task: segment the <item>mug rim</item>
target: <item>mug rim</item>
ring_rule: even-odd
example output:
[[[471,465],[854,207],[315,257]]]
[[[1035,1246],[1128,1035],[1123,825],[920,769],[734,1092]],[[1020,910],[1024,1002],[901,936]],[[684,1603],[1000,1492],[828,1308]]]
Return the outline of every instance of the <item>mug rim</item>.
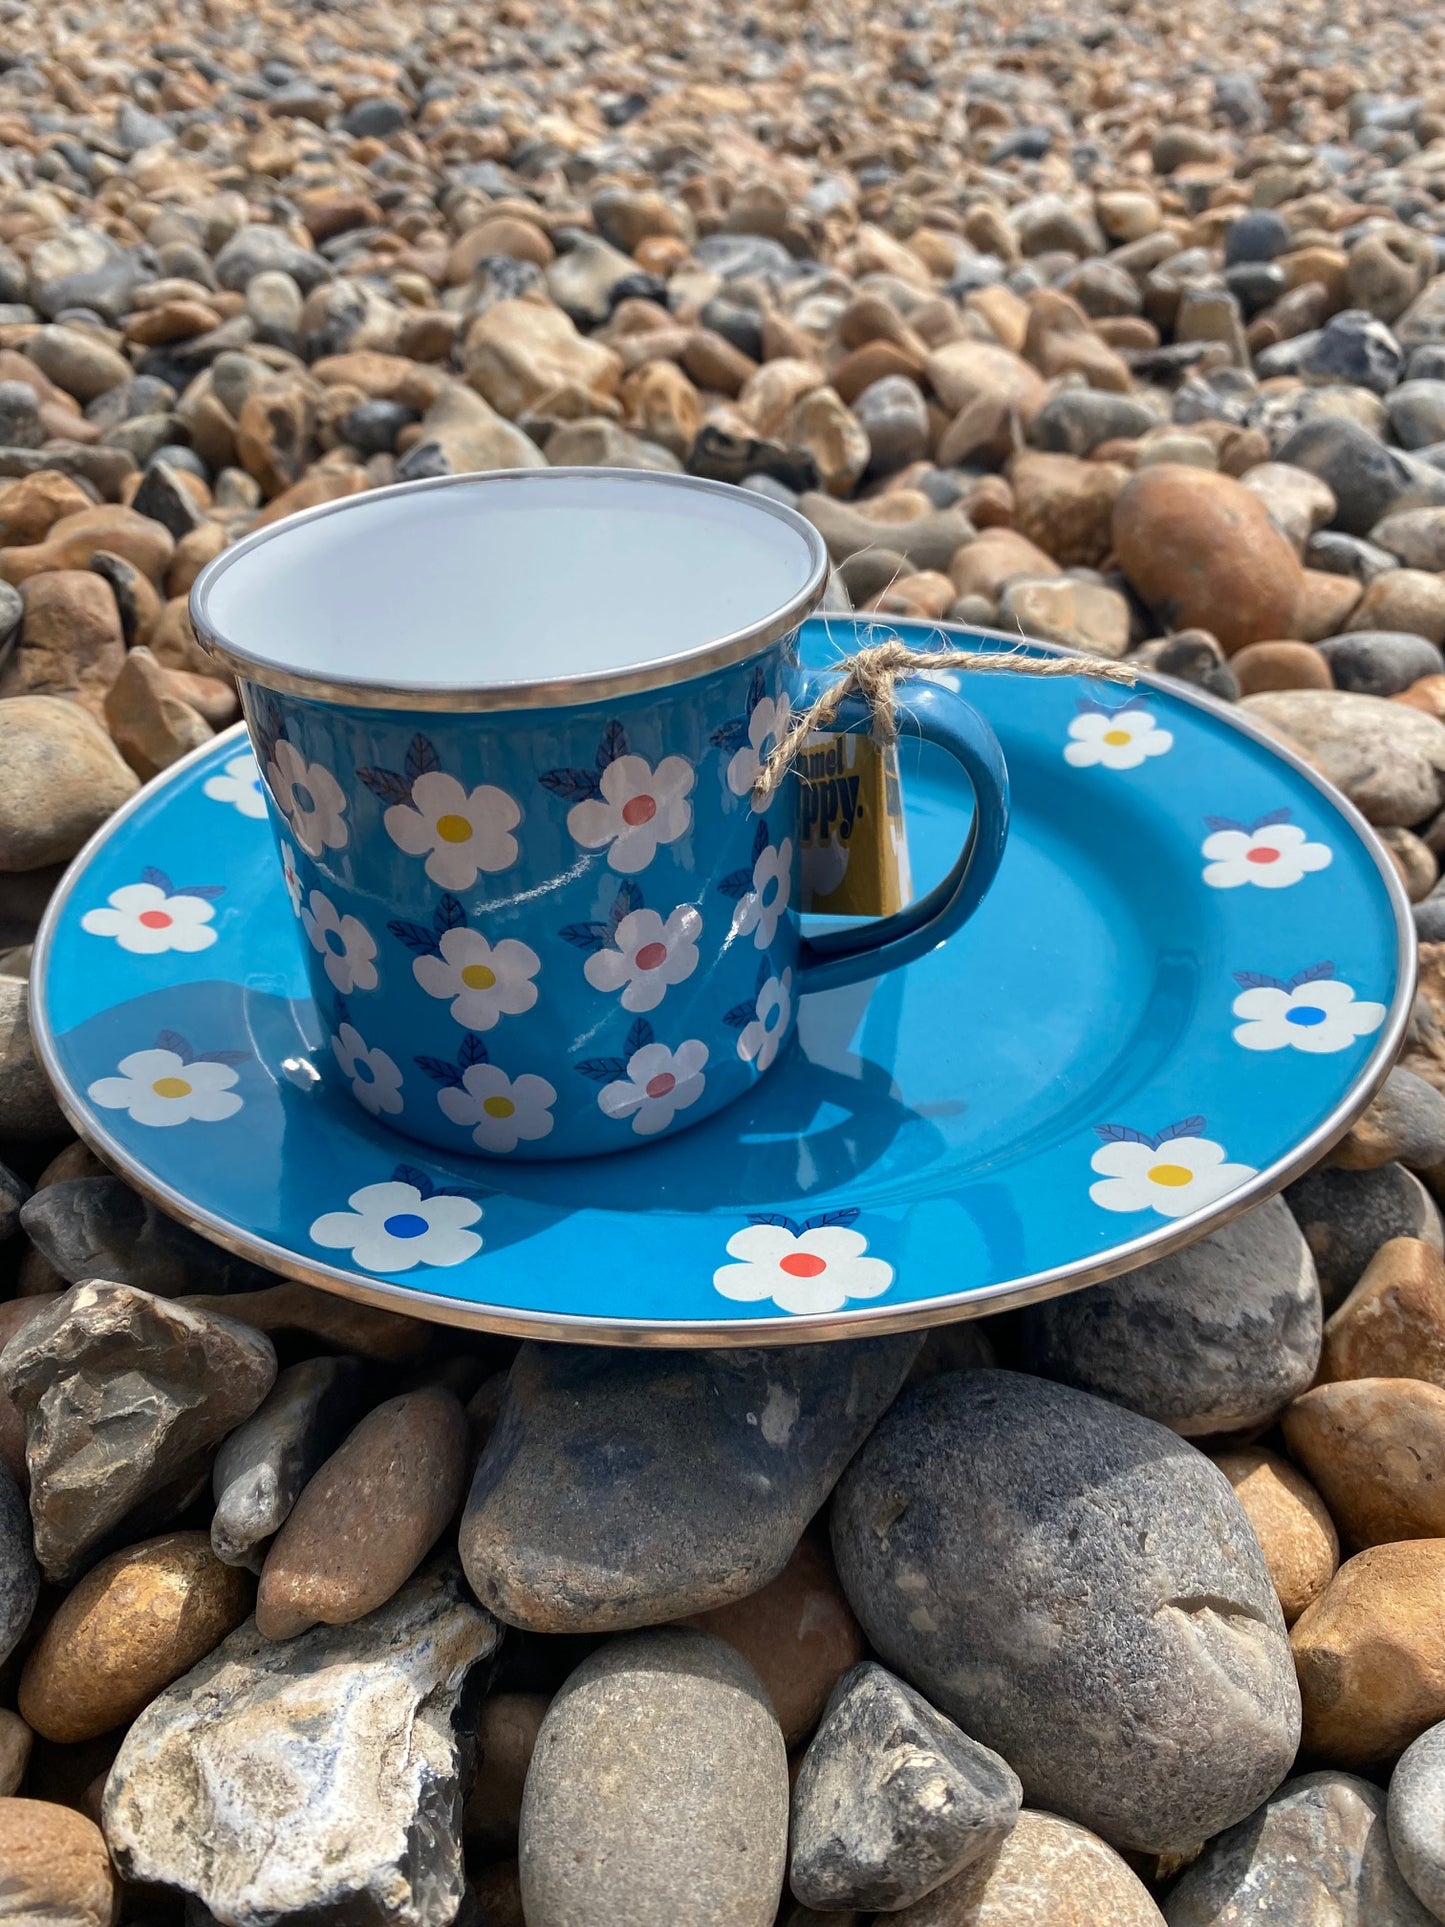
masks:
[[[196,578],[188,597],[189,616],[202,649],[236,676],[277,692],[360,708],[458,713],[568,707],[671,686],[748,659],[798,628],[816,609],[826,587],[831,558],[821,532],[793,507],[732,483],[664,471],[607,467],[561,466],[479,471],[395,483],[313,506],[251,532],[208,563]],[[811,559],[802,587],[765,617],[695,647],[637,666],[505,684],[440,683],[392,684],[369,678],[323,677],[274,664],[226,637],[211,619],[208,604],[219,581],[235,564],[279,535],[323,519],[400,496],[459,487],[483,488],[495,483],[543,483],[552,478],[667,487],[737,499],[783,523],[803,538]]]

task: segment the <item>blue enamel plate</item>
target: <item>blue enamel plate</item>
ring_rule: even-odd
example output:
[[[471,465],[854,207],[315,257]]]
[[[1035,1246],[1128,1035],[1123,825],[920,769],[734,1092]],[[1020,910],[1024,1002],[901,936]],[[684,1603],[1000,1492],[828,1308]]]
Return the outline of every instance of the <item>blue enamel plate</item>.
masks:
[[[1388,858],[1350,805],[1231,709],[1145,676],[1138,685],[972,673],[965,692],[1000,736],[1013,784],[1013,828],[997,884],[967,928],[919,962],[868,984],[808,997],[789,1056],[745,1098],[674,1140],[591,1160],[519,1165],[443,1154],[388,1133],[322,1074],[328,1036],[307,994],[300,937],[246,738],[238,728],[182,761],[111,820],[71,867],[39,933],[33,975],[34,1031],[64,1107],[81,1135],[140,1190],[200,1233],[280,1273],[398,1311],[516,1334],[610,1343],[731,1344],[859,1335],[993,1311],[1099,1280],[1184,1244],[1287,1183],[1324,1153],[1367,1104],[1394,1059],[1413,995],[1414,946],[1407,905]],[[902,763],[914,886],[930,888],[952,864],[968,826],[968,791],[945,755],[904,737]],[[826,667],[859,642],[863,623],[831,618],[802,632],[805,660]],[[904,621],[891,627],[917,646],[1018,644]]]

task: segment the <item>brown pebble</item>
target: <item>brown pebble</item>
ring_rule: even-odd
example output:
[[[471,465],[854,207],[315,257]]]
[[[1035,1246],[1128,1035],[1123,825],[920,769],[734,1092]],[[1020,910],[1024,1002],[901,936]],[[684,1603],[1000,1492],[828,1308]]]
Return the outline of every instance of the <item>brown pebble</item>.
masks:
[[[515,1850],[524,1784],[542,1721],[550,1700],[543,1694],[501,1693],[484,1700],[477,1719],[477,1773],[463,1813],[463,1834],[492,1853]]]
[[[1292,1624],[1330,1581],[1339,1563],[1338,1536],[1324,1501],[1302,1473],[1276,1454],[1255,1446],[1217,1454],[1214,1460],[1234,1489],[1260,1545],[1287,1624]]]
[[[1375,1546],[1345,1561],[1324,1591],[1293,1625],[1291,1640],[1303,1702],[1302,1751],[1320,1761],[1368,1773],[1389,1765],[1418,1734],[1445,1718],[1445,1540],[1431,1538]]]
[[[1318,1487],[1346,1543],[1353,1548],[1445,1535],[1445,1390],[1419,1379],[1371,1377],[1318,1385],[1288,1406],[1280,1419],[1289,1451]]]
[[[179,673],[161,666],[148,648],[131,649],[104,700],[104,718],[112,738],[129,764],[145,780],[212,738],[213,728],[185,701],[175,685]]]
[[[1445,1389],[1445,1261],[1429,1244],[1414,1238],[1394,1238],[1380,1247],[1351,1291],[1325,1324],[1318,1377],[1320,1382],[1379,1377],[1415,1377]]]
[[[119,612],[108,582],[88,570],[65,568],[29,578],[22,587],[24,614],[19,641],[0,677],[0,698],[27,694],[70,698],[100,716],[106,692],[125,661],[125,646]]]
[[[1015,576],[1054,575],[1061,573],[1056,563],[1032,542],[1011,528],[996,527],[988,529],[956,551],[951,562],[949,572],[959,596],[978,594],[996,602],[1000,591]]]
[[[4,1918],[22,1927],[112,1927],[119,1914],[119,1890],[100,1828],[72,1809],[37,1800],[0,1797],[0,1903]]]
[[[1423,677],[1391,699],[1397,702],[1414,708],[1445,722],[1445,674],[1436,673]]]
[[[252,1588],[250,1574],[219,1562],[204,1531],[174,1532],[108,1556],[83,1577],[62,1602],[29,1655],[20,1681],[19,1708],[34,1731],[55,1742],[73,1743],[94,1738],[132,1719],[161,1691],[214,1649],[249,1614]]]
[[[1308,644],[1345,631],[1360,600],[1361,586],[1348,577],[1308,569],[1302,571],[1299,594],[1288,631]]]
[[[43,469],[0,487],[0,545],[7,547],[40,543],[57,521],[92,506],[94,501],[83,486],[71,477],[53,469]]]
[[[17,1793],[24,1779],[33,1739],[32,1732],[19,1715],[7,1709],[0,1708],[0,1797],[7,1797]]]
[[[308,1483],[267,1554],[257,1599],[256,1624],[266,1639],[290,1638],[316,1623],[348,1624],[381,1605],[398,1590],[437,1540],[460,1504],[469,1467],[469,1432],[464,1408],[452,1392],[433,1385],[386,1401],[365,1417]]]
[[[1327,660],[1310,644],[1298,641],[1270,640],[1249,644],[1234,654],[1230,662],[1243,696],[1271,690],[1333,687],[1333,677]]]
[[[1164,1919],[1143,1883],[1118,1853],[1084,1827],[1050,1813],[1025,1809],[1002,1845],[908,1908],[879,1917],[895,1927],[1164,1927]]]

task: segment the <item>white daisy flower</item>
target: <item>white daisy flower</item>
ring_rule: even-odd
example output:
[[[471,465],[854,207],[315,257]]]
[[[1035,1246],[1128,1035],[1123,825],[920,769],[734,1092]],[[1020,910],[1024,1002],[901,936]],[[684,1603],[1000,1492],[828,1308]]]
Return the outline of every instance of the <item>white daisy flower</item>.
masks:
[[[598,1094],[598,1106],[609,1118],[630,1119],[635,1135],[654,1135],[668,1128],[678,1111],[690,1107],[702,1095],[705,1085],[704,1068],[709,1055],[707,1046],[697,1039],[686,1040],[674,1049],[653,1041],[634,1051],[627,1060],[625,1077],[605,1084]]]
[[[656,911],[644,908],[627,913],[617,924],[612,945],[591,954],[584,964],[585,979],[595,988],[606,993],[621,989],[620,1006],[630,1012],[650,1012],[662,1002],[668,988],[690,977],[698,965],[697,940],[704,924],[700,912],[689,904],[674,908],[665,921]]]
[[[450,1084],[438,1091],[438,1105],[451,1122],[470,1129],[473,1141],[484,1153],[503,1154],[514,1151],[519,1141],[533,1142],[549,1136],[555,1123],[550,1111],[558,1093],[545,1078],[526,1072],[512,1079],[492,1063],[479,1063],[466,1067],[461,1088]]]
[[[298,873],[295,851],[290,844],[283,842],[281,850],[283,877],[284,886],[294,914],[300,916],[304,888]]]
[[[344,1076],[350,1080],[353,1097],[374,1116],[381,1113],[396,1114],[404,1108],[401,1094],[402,1074],[393,1060],[382,1050],[369,1048],[360,1033],[349,1023],[342,1023],[332,1041],[333,1054]]]
[[[1108,713],[1091,709],[1075,717],[1069,725],[1070,744],[1064,749],[1065,760],[1074,767],[1100,765],[1112,770],[1129,770],[1172,749],[1174,739],[1170,732],[1160,727],[1149,708],[1133,706]]]
[[[483,1238],[470,1228],[482,1217],[482,1207],[472,1199],[446,1194],[423,1197],[416,1186],[396,1180],[366,1185],[349,1196],[350,1211],[325,1213],[311,1224],[310,1237],[321,1247],[349,1250],[355,1264],[371,1272],[388,1273],[406,1271],[419,1264],[442,1268],[464,1262],[482,1249]]]
[[[1090,1186],[1090,1197],[1097,1206],[1115,1212],[1153,1210],[1168,1218],[1181,1218],[1216,1201],[1255,1176],[1255,1167],[1227,1161],[1224,1146],[1199,1136],[1170,1137],[1156,1147],[1141,1142],[1113,1141],[1103,1145],[1094,1153],[1090,1166],[1102,1180]]]
[[[793,1315],[835,1312],[851,1301],[876,1298],[888,1289],[894,1279],[893,1267],[884,1260],[866,1256],[867,1238],[842,1224],[792,1230],[779,1225],[753,1224],[733,1234],[725,1246],[729,1255],[740,1262],[719,1267],[712,1277],[716,1291],[728,1299],[741,1302],[770,1301]]]
[[[134,954],[152,955],[167,951],[197,952],[215,943],[214,906],[206,897],[186,893],[172,894],[155,883],[139,882],[114,890],[107,899],[107,906],[91,909],[81,918],[81,927],[89,933],[114,939],[122,949]]]
[[[503,1015],[521,1014],[537,1003],[537,988],[532,981],[542,966],[539,957],[529,946],[515,939],[503,939],[492,945],[479,931],[461,927],[440,934],[440,955],[417,956],[412,963],[415,980],[430,997],[451,1000],[450,1015],[459,1024],[473,1031],[491,1030]]]
[[[237,1071],[225,1062],[189,1061],[173,1049],[153,1048],[132,1053],[118,1062],[118,1075],[101,1078],[87,1087],[90,1100],[107,1109],[123,1109],[139,1124],[162,1127],[193,1121],[222,1121],[240,1110],[243,1100],[230,1089],[237,1081]]]
[[[683,756],[665,756],[654,769],[641,755],[624,754],[609,762],[598,778],[602,795],[577,802],[567,813],[567,827],[573,839],[585,849],[607,848],[609,868],[620,874],[634,875],[648,868],[660,844],[672,844],[690,829],[693,807],[688,799],[696,778],[693,767]]]
[[[522,817],[519,805],[504,789],[485,784],[468,791],[458,779],[437,770],[419,775],[412,784],[410,804],[395,804],[384,812],[384,827],[394,843],[408,855],[425,858],[425,873],[432,882],[447,890],[471,889],[481,871],[491,875],[509,868],[517,860],[518,844],[512,833]]]
[[[1255,986],[1244,990],[1233,1002],[1233,1015],[1244,1020],[1233,1032],[1234,1040],[1248,1050],[1265,1052],[1292,1049],[1312,1054],[1327,1054],[1347,1049],[1360,1038],[1377,1031],[1386,1017],[1386,1007],[1378,1002],[1356,1001],[1352,986],[1331,978],[1303,983],[1292,989],[1281,986]]]
[[[767,844],[758,855],[753,868],[753,889],[736,904],[732,928],[735,935],[752,934],[757,950],[767,950],[773,942],[779,920],[787,911],[791,895],[793,844],[791,837],[784,837],[779,845]]]
[[[1223,890],[1248,885],[1274,890],[1296,884],[1307,874],[1329,867],[1333,853],[1327,845],[1310,841],[1304,828],[1288,822],[1280,822],[1251,829],[1233,827],[1217,829],[1203,842],[1201,854],[1208,860],[1202,876],[1206,885]]]
[[[289,740],[277,740],[267,771],[267,780],[280,811],[290,824],[299,846],[312,858],[319,857],[324,849],[345,848],[350,834],[344,820],[348,799],[333,775],[320,763],[309,763]]]
[[[249,818],[262,819],[266,814],[266,805],[260,770],[253,753],[245,751],[227,760],[221,771],[207,778],[202,791],[209,799],[230,805]]]
[[[753,785],[766,759],[788,728],[791,720],[791,706],[788,694],[783,691],[777,699],[763,697],[751,708],[747,723],[747,742],[732,755],[727,766],[727,780],[730,790],[737,796],[751,796]],[[753,798],[752,809],[758,810],[767,806]]]
[[[338,992],[348,996],[355,990],[367,991],[377,988],[378,976],[374,960],[377,954],[377,945],[360,920],[349,914],[339,915],[332,903],[319,890],[311,890],[308,905],[299,913],[306,935],[313,948],[322,956],[326,975]]]
[[[743,1061],[755,1061],[761,1073],[770,1067],[788,1030],[792,1012],[792,968],[785,968],[780,976],[768,978],[758,992],[754,1018],[743,1027],[738,1038],[737,1053]]]

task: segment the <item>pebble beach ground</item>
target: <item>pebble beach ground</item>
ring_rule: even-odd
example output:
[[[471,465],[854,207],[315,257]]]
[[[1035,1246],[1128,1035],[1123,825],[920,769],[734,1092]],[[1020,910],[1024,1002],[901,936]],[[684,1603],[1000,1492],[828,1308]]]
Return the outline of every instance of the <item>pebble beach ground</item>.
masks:
[[[6,5],[0,6],[0,1560],[0,1923],[252,1927],[788,1927],[892,1919],[913,1927],[1421,1927],[1445,1919],[1445,316],[1445,16],[1380,0],[868,6],[498,0],[496,5]],[[188,627],[185,596],[202,565],[251,528],[394,480],[545,463],[685,469],[793,502],[827,539],[831,606],[1014,628],[1203,685],[1297,747],[1377,825],[1414,905],[1422,982],[1400,1069],[1323,1166],[1185,1254],[1055,1303],[930,1334],[765,1353],[610,1354],[452,1334],[280,1282],[180,1231],[71,1139],[35,1061],[25,1013],[29,941],[66,861],[137,788],[239,714]]]

